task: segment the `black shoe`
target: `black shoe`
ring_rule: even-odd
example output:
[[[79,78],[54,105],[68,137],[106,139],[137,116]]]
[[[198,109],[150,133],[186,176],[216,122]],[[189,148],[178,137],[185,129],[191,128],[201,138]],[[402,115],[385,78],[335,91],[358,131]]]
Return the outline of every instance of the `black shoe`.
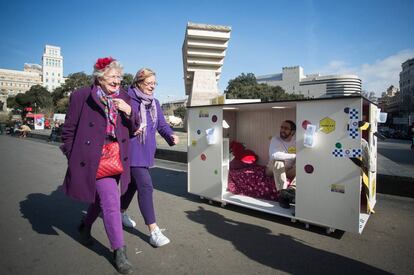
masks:
[[[91,227],[85,225],[83,221],[83,219],[78,227],[78,230],[80,234],[80,241],[83,245],[87,246],[91,246],[93,243],[93,239],[91,235]]]
[[[289,203],[293,203],[294,205],[295,201],[295,192],[296,190],[292,188],[286,188],[288,189],[284,189],[280,191],[280,196],[283,198],[287,198],[285,199],[289,200]]]
[[[133,269],[131,263],[128,261],[126,253],[126,248],[124,245],[123,247],[115,250],[114,252],[114,256],[115,266],[118,272],[122,274],[129,274],[133,272]]]
[[[288,209],[290,208],[290,204],[288,199],[287,198],[279,197],[278,201],[280,206],[280,207]]]

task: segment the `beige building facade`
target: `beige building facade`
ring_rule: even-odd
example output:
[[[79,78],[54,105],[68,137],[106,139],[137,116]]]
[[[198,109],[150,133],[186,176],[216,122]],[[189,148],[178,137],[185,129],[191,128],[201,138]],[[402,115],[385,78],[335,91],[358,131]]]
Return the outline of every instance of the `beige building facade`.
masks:
[[[23,71],[18,70],[2,69],[0,67],[0,111],[6,111],[6,106],[7,98],[18,94],[27,92],[33,85],[42,85],[50,92],[63,84],[65,80],[63,76],[63,58],[60,47],[48,45],[45,45],[44,52],[42,58],[42,65],[36,64],[25,63]]]
[[[26,70],[26,63],[24,71],[12,70],[4,69],[0,69],[0,111],[6,111],[6,106],[7,98],[11,96],[15,96],[20,93],[23,93],[27,91],[34,85],[42,85],[41,76],[41,72],[33,70]]]

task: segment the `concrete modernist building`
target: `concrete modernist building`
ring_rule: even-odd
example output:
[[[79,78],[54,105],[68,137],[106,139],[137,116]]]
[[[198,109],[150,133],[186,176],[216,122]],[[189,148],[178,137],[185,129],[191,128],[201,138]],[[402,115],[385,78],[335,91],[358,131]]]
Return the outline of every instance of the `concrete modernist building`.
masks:
[[[188,96],[188,105],[203,105],[210,104],[211,100],[219,95],[217,84],[220,77],[226,51],[230,37],[231,28],[227,26],[223,26],[191,23],[189,22],[186,29],[185,37],[182,49],[184,73],[185,91]]]
[[[63,72],[63,58],[61,55],[61,51],[60,47],[48,45],[45,45],[44,52],[42,58],[43,80],[43,86],[52,92],[56,87],[62,86],[60,85],[64,83]]]
[[[296,94],[301,94],[309,98],[317,98],[322,97],[350,95],[361,94],[361,80],[355,75],[334,75],[322,76],[319,74],[314,74],[304,75],[302,66],[294,66],[292,67],[283,67],[282,73],[276,74],[257,76],[257,82],[267,84],[271,86],[279,86],[284,89],[287,93]]]

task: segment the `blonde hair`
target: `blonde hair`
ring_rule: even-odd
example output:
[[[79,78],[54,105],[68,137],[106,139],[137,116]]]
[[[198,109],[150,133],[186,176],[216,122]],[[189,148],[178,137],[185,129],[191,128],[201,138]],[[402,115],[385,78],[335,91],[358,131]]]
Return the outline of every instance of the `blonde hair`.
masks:
[[[114,60],[108,65],[104,68],[105,69],[100,70],[95,67],[94,67],[93,75],[95,82],[99,79],[97,78],[102,78],[106,72],[107,72],[112,69],[114,69],[118,71],[122,76],[123,74],[123,68],[121,64],[116,60]]]
[[[148,68],[141,68],[136,74],[133,82],[135,86],[139,86],[137,85],[142,82],[147,78],[153,76],[157,75],[156,74],[154,71]]]

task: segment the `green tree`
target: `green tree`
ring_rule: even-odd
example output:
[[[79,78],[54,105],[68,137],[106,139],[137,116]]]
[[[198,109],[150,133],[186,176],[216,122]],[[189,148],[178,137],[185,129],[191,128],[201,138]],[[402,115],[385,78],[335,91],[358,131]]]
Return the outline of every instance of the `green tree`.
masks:
[[[35,85],[30,88],[30,90],[25,93],[21,93],[17,95],[14,99],[14,104],[11,99],[9,103],[16,108],[35,107],[37,112],[39,112],[45,109],[51,108],[53,106],[53,102],[51,94],[47,90],[47,89],[40,85]]]
[[[61,99],[65,97],[65,89],[64,91],[63,87],[57,87],[52,93],[51,95],[53,100],[53,103],[56,107],[57,102]]]
[[[78,73],[69,74],[67,79],[66,79],[64,84],[61,87],[63,91],[64,94],[67,94],[76,90],[80,88],[89,86],[93,84],[93,77],[83,72],[76,72]]]
[[[34,85],[25,94],[29,99],[31,103],[31,105],[36,107],[39,109],[35,111],[40,111],[49,108],[54,105],[53,104],[53,100],[50,92],[44,87],[40,85]]]
[[[32,103],[32,98],[26,95],[26,93],[20,93],[15,96],[15,102],[19,108],[21,108],[30,107]]]
[[[259,99],[263,102],[282,100],[297,99],[303,98],[302,95],[289,94],[284,91],[280,86],[270,86],[266,84],[258,84],[255,75],[252,73],[245,74],[243,73],[234,79],[230,80],[228,85],[225,91],[226,97],[230,99]]]
[[[123,76],[123,81],[122,79],[121,85],[122,87],[127,88],[132,85],[134,77],[132,74],[126,73]]]
[[[69,98],[67,97],[63,97],[65,98],[60,99],[55,106],[55,110],[54,108],[55,113],[61,113],[65,114],[67,111],[67,110],[69,103]]]
[[[76,72],[78,73],[69,74],[64,84],[60,87],[56,88],[52,94],[53,103],[55,107],[54,110],[55,113],[66,113],[69,101],[68,96],[70,93],[80,88],[85,87],[92,85],[93,81],[93,77],[83,72]]]
[[[242,74],[234,79],[230,80],[226,89],[225,93],[229,92],[231,93],[236,91],[242,88],[243,87],[249,86],[253,86],[257,85],[257,81],[255,75],[252,73],[246,73],[248,74],[243,73]]]
[[[15,110],[20,108],[21,107],[18,103],[17,105],[16,99],[16,96],[12,96],[7,98],[7,107]]]
[[[179,117],[182,119],[184,119],[186,112],[186,108],[183,106],[181,106],[179,107],[173,111],[174,115],[174,116]]]

